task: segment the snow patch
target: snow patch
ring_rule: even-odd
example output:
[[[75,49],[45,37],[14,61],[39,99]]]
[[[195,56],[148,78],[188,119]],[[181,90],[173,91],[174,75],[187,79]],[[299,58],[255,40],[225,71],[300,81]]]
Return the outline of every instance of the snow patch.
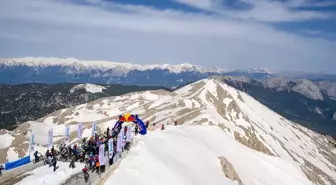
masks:
[[[321,115],[323,114],[321,109],[318,107],[316,107],[315,110],[315,112]]]
[[[53,171],[53,167],[50,167],[47,165],[37,168],[25,174],[29,174],[29,176],[25,178],[18,183],[14,184],[17,185],[58,185],[63,183],[70,177],[75,174],[80,172],[84,165],[83,163],[76,163],[76,168],[73,169],[69,168],[69,163],[59,162],[57,164],[58,168],[54,173]]]
[[[7,133],[5,134],[0,135],[0,142],[1,140],[0,145],[0,149],[2,149],[10,146],[15,138],[16,137],[11,136],[11,135]]]
[[[7,155],[7,159],[9,162],[14,161],[18,159],[19,159],[18,152],[17,154],[14,150],[15,148],[14,147],[10,147],[9,149],[8,147]]]
[[[106,89],[105,87],[93,84],[85,83],[87,84],[80,84],[75,86],[70,89],[70,93],[74,93],[76,91],[80,89],[85,89],[86,92],[95,93],[99,93],[104,92],[102,91]]]

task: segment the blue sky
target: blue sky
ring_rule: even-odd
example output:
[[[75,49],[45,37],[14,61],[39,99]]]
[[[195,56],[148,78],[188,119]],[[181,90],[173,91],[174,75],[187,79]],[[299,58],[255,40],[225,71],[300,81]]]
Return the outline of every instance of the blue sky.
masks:
[[[176,64],[185,62],[202,65],[206,67],[216,67],[241,69],[265,67],[275,71],[293,70],[298,71],[323,71],[329,73],[336,73],[336,0],[330,0],[24,0],[1,0],[0,5],[0,58],[10,58],[30,56],[37,57],[74,57],[79,59],[98,60],[105,60],[143,64],[166,63]]]

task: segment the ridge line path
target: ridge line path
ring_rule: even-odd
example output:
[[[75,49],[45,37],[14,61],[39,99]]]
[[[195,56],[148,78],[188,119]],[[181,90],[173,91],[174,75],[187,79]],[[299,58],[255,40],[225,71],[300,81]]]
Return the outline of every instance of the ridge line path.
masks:
[[[93,172],[90,171],[89,174],[89,181],[86,183],[85,183],[83,174],[80,172],[68,178],[65,183],[61,184],[64,185],[83,185],[87,184],[92,185],[103,185],[106,181],[113,173],[119,166],[122,161],[131,149],[132,151],[132,146],[137,144],[139,140],[139,136],[136,136],[132,139],[134,139],[134,143],[133,141],[131,144],[130,150],[124,150],[124,151],[121,156],[117,161],[113,161],[115,162],[111,165],[112,166],[106,165],[104,174],[103,172],[99,178],[99,176],[95,171]],[[116,156],[120,157],[117,155],[116,155]]]

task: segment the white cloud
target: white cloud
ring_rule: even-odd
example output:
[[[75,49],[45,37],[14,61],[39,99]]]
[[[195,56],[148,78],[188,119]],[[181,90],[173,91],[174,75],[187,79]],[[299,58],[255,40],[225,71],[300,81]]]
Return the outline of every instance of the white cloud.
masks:
[[[323,70],[335,71],[335,66],[330,59],[335,57],[336,43],[321,39],[304,38],[299,36],[274,29],[264,24],[247,21],[237,20],[201,14],[187,13],[171,10],[162,11],[140,6],[125,6],[111,3],[107,4],[100,4],[96,7],[71,4],[67,1],[45,0],[2,0],[0,4],[0,57],[38,56],[74,57],[82,59],[102,59],[140,63],[178,63],[187,62],[201,64],[212,67],[217,66],[236,68],[244,68],[264,66],[273,69],[299,68],[303,70],[315,70],[317,66]]]
[[[298,10],[292,8],[305,7],[321,7],[331,5],[336,3],[331,1],[321,2],[312,2],[308,0],[293,0],[285,1],[263,0],[239,0],[240,2],[245,3],[252,6],[248,9],[242,10],[234,10],[229,7],[225,6],[225,2],[230,0],[202,0],[198,1],[190,0],[174,0],[177,2],[183,3],[191,6],[220,14],[226,15],[237,18],[257,20],[257,21],[274,22],[285,22],[300,21],[316,19],[325,19],[330,18],[335,15],[327,12],[323,12],[308,10]]]

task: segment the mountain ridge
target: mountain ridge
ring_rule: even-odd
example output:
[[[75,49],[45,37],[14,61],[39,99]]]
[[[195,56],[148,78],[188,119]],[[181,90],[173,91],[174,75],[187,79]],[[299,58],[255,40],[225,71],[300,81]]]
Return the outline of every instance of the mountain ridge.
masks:
[[[336,102],[333,89],[336,88],[336,83],[327,81],[319,82],[314,82],[304,79],[286,79],[277,77],[260,80],[244,78],[245,77],[219,76],[212,76],[211,78],[220,80],[229,85],[242,91],[247,93],[265,105],[288,119],[299,123],[317,132],[330,135],[336,137],[336,119],[332,118],[336,111]],[[323,86],[319,86],[322,82]]]
[[[28,146],[27,142],[32,132],[36,133],[35,137],[38,150],[42,152],[46,150],[47,129],[53,128],[55,143],[63,143],[64,129],[66,125],[70,125],[70,141],[76,141],[77,133],[77,122],[83,122],[83,137],[91,136],[91,123],[96,120],[99,133],[109,127],[113,126],[119,115],[125,113],[138,114],[141,119],[150,122],[150,129],[159,129],[161,124],[172,125],[176,119],[180,125],[208,125],[219,126],[221,131],[236,141],[252,150],[264,153],[271,158],[279,158],[296,164],[299,170],[303,172],[309,180],[316,184],[323,185],[336,184],[336,149],[329,144],[328,138],[288,120],[262,104],[246,93],[238,90],[218,80],[212,79],[204,79],[188,85],[171,92],[159,90],[155,91],[145,91],[129,93],[124,95],[104,98],[88,103],[57,111],[35,121],[26,122],[10,133],[15,139],[4,148],[0,149],[0,161],[10,158],[19,157],[26,154]],[[103,119],[102,115],[105,111],[108,116]],[[188,141],[188,135],[183,135]]]

